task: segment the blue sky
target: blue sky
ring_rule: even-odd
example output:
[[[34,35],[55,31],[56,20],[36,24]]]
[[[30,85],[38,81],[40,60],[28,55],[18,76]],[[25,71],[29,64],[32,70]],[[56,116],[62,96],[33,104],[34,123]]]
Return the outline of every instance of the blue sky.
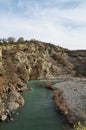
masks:
[[[0,36],[1,38],[5,37],[6,38],[10,36],[13,36],[17,38],[22,36],[26,39],[30,39],[33,38],[44,41],[53,43],[54,44],[59,45],[66,48],[73,49],[86,49],[86,0],[0,0]]]

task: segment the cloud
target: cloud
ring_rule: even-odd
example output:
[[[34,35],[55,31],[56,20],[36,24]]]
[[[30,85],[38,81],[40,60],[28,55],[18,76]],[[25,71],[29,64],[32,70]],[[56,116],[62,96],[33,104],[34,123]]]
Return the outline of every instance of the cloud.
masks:
[[[86,16],[85,18],[86,10],[86,4],[85,0],[72,0],[72,3],[67,0],[56,0],[55,2],[52,0],[45,0],[41,2],[40,1],[40,0],[31,0],[33,1],[27,0],[16,0],[15,4],[13,0],[7,0],[9,1],[8,3],[2,0],[0,0],[0,5],[2,4],[3,6],[1,10],[0,8],[0,37],[6,37],[13,36],[17,37],[22,36],[28,39],[33,38],[44,41],[51,42],[57,45],[58,45],[71,49],[86,49],[86,43],[85,45],[86,37]],[[7,7],[5,11],[4,8],[4,7]]]

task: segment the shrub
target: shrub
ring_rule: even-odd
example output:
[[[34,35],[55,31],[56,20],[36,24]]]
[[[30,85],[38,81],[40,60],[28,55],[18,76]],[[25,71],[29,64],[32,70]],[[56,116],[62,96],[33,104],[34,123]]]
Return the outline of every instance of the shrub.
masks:
[[[75,126],[74,124],[74,130],[86,130],[86,122],[82,123],[79,121],[78,122]]]

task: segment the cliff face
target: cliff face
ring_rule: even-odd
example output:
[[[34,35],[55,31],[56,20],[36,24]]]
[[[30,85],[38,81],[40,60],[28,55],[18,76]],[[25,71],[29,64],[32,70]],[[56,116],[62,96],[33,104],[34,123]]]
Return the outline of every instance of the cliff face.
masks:
[[[78,76],[82,76],[86,77],[86,50],[77,50],[75,51],[70,51],[68,55],[69,55],[70,59],[70,61],[74,66],[74,68],[73,68],[76,73],[75,75]]]
[[[58,77],[59,75],[66,76],[64,75],[77,76],[86,76],[86,51],[70,51],[66,49],[50,44],[42,43],[44,42],[32,41],[27,41],[23,43],[3,45],[1,46],[0,47],[0,118],[1,120],[5,120],[9,117],[11,117],[13,111],[24,105],[24,101],[20,94],[18,92],[26,90],[27,88],[25,84],[26,81],[30,79],[52,79]]]

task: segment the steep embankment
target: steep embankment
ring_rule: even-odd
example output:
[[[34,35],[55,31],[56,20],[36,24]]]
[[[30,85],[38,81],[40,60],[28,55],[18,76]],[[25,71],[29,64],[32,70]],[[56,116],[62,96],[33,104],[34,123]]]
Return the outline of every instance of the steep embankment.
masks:
[[[15,110],[24,105],[24,101],[19,92],[26,90],[27,88],[25,84],[26,81],[30,79],[51,79],[56,78],[60,75],[65,76],[65,75],[76,76],[86,76],[86,67],[85,69],[86,61],[86,51],[70,51],[66,49],[50,44],[47,44],[43,42],[33,41],[26,41],[22,43],[9,44],[0,46],[0,119],[4,121],[5,120],[8,118],[12,118],[11,117]],[[77,69],[77,66],[79,66],[80,69]],[[84,66],[83,64],[84,62]]]

